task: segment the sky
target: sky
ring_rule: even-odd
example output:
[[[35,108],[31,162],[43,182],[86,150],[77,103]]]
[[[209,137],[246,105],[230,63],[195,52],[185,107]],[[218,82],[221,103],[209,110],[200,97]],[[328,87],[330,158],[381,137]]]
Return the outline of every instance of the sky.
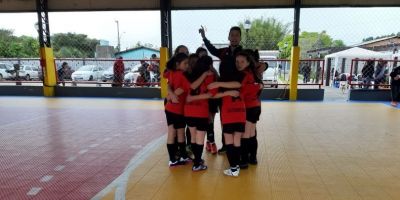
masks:
[[[160,11],[122,11],[120,12],[61,12],[49,13],[50,29],[51,34],[71,32],[85,34],[92,38],[107,40],[112,46],[117,46],[117,26],[115,21],[118,20],[120,27],[121,50],[133,47],[138,41],[152,44],[156,47],[160,47]],[[362,39],[371,36],[379,36],[400,32],[400,8],[309,8],[301,10],[300,21],[300,31],[319,32],[324,30],[335,39],[341,39],[348,45],[360,43]],[[192,52],[203,43],[197,29],[203,24],[206,28],[206,35],[213,43],[227,43],[228,29],[247,19],[274,17],[283,23],[293,23],[293,9],[247,9],[245,10],[210,10],[188,11],[172,11],[173,47],[182,44],[187,45]],[[0,28],[13,29],[16,36],[25,35],[37,37],[37,33],[34,25],[37,21],[37,13],[0,13]]]

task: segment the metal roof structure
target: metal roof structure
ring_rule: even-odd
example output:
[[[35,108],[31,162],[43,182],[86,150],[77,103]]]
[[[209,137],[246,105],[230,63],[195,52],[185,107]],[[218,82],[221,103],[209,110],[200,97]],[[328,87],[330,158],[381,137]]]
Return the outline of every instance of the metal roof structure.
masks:
[[[100,11],[123,10],[161,10],[161,0],[78,0],[48,0],[48,8],[50,12],[55,11]],[[294,8],[294,0],[200,0],[171,0],[171,6],[172,10],[187,10],[210,9],[224,9],[247,8]],[[307,8],[308,7],[395,7],[400,6],[400,0],[315,0],[302,0],[301,7]],[[36,0],[0,0],[0,12],[36,12]]]

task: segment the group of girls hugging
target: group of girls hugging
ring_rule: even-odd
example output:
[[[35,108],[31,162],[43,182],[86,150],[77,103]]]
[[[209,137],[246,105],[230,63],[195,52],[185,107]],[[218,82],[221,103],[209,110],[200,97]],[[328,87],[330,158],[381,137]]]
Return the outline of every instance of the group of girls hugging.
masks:
[[[242,50],[240,46],[232,46],[231,40],[231,46],[226,49],[237,49],[228,63],[221,59],[219,74],[214,67],[212,59],[205,48],[199,48],[195,54],[189,54],[187,47],[182,45],[177,48],[174,54],[168,62],[163,76],[168,80],[168,95],[165,101],[165,111],[168,127],[167,147],[169,156],[169,166],[173,167],[193,162],[192,172],[206,170],[207,166],[202,157],[206,137],[207,135],[206,150],[213,154],[217,153],[214,135],[214,118],[219,109],[223,136],[223,146],[220,152],[225,150],[230,167],[224,171],[224,175],[238,177],[240,170],[248,168],[248,164],[257,164],[257,153],[256,124],[261,113],[261,103],[259,97],[263,87],[261,75],[257,69],[260,65],[258,51],[248,49]],[[230,40],[235,31],[241,30],[234,26],[230,31]],[[213,55],[215,50],[207,47]],[[193,158],[187,153],[192,152]]]

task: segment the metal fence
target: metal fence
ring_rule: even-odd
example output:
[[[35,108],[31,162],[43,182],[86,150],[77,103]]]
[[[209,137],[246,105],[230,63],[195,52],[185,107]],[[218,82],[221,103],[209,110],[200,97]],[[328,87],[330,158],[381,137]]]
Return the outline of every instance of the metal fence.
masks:
[[[65,86],[112,86],[114,75],[113,67],[116,59],[87,59],[65,58],[63,59],[55,59],[55,62],[57,73],[58,84]],[[15,58],[5,59],[0,59],[0,84],[5,85],[36,85],[43,85],[43,73],[39,59],[19,59]],[[159,59],[154,59],[152,60],[123,60],[124,66],[124,72],[123,87],[160,87]],[[64,69],[61,65],[65,65]]]

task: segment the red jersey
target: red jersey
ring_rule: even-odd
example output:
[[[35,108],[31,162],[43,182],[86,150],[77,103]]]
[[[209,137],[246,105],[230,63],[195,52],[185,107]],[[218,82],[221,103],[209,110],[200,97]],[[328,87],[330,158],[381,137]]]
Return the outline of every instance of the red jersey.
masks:
[[[184,111],[184,107],[186,99],[188,88],[187,89],[188,85],[190,89],[190,85],[187,80],[182,71],[178,70],[177,71],[173,71],[169,72],[169,84],[172,90],[174,91],[179,88],[183,89],[185,91],[180,95],[178,97],[179,103],[173,103],[170,101],[167,102],[165,106],[165,110],[176,114],[183,115]]]
[[[250,71],[246,70],[245,72],[244,70],[245,76],[245,77],[243,81],[242,80],[242,85],[240,93],[243,95],[246,108],[250,108],[257,107],[261,106],[261,102],[259,98],[260,95],[262,90],[262,84],[255,81],[254,74]]]
[[[239,123],[245,123],[246,121],[246,112],[243,93],[242,92],[243,90],[241,89],[240,95],[241,96],[237,97],[226,96],[222,98],[221,117],[221,121],[224,126],[224,124]],[[243,82],[247,82],[248,76],[244,76],[242,80],[236,80],[242,83],[242,88],[243,86]]]
[[[209,116],[209,106],[208,99],[202,99],[204,100],[199,100],[191,102],[185,104],[184,109],[184,113],[185,117],[204,118],[208,118]],[[208,93],[208,92],[214,95],[218,92],[218,89],[214,89],[210,91],[207,88],[208,85],[216,81],[216,77],[213,73],[213,75],[208,75],[204,81],[202,83],[197,89],[188,91],[192,95],[198,95]],[[190,88],[190,85],[189,87],[186,88]]]

